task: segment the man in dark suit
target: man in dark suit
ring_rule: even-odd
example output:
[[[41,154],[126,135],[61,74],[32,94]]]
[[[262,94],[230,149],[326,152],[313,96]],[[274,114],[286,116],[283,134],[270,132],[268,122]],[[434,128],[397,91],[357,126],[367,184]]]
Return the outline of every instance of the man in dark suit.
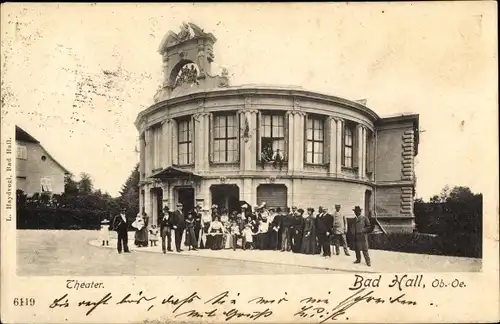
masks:
[[[172,244],[172,217],[169,210],[168,206],[165,206],[161,215],[160,225],[160,229],[162,244],[162,250],[164,254],[165,254],[167,250],[172,253],[171,242]],[[167,239],[167,248],[165,242]]]
[[[175,235],[175,239],[176,251],[178,252],[182,252],[181,247],[181,243],[182,237],[185,227],[185,217],[183,213],[183,206],[180,202],[177,205],[177,210],[173,212],[172,219],[172,226],[174,230]]]
[[[122,244],[123,246],[123,251],[126,253],[130,253],[128,246],[128,224],[125,212],[126,212],[125,208],[123,208],[120,213],[119,215],[116,215],[113,221],[113,229],[117,232],[118,236],[117,249],[120,254],[122,253]]]
[[[329,235],[331,234],[333,226],[333,218],[322,206],[318,207],[319,213],[316,219],[316,232],[318,240],[320,247],[323,251],[323,257],[331,257],[331,252]]]
[[[361,253],[362,253],[366,262],[367,266],[371,266],[371,262],[368,250],[369,248],[368,239],[368,235],[371,231],[372,228],[368,217],[361,215],[362,210],[359,206],[355,206],[353,210],[356,216],[355,224],[354,229],[354,244],[356,257],[356,261],[354,263],[361,263]]]

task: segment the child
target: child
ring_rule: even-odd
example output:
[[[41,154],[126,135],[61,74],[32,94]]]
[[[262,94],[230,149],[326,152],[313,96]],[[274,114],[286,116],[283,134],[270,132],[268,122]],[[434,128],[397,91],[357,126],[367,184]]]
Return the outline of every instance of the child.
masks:
[[[252,225],[247,223],[242,233],[243,238],[242,245],[243,250],[246,250],[247,248],[251,250],[253,249],[253,236]]]
[[[156,225],[153,224],[151,227],[150,231],[149,229],[150,236],[150,240],[151,246],[157,246],[157,245],[159,230]]]
[[[189,250],[193,250],[196,251],[197,244],[196,240],[194,227],[196,226],[192,213],[189,213],[185,222],[186,222],[186,243],[184,243],[188,246]]]
[[[236,249],[238,240],[240,236],[240,230],[239,225],[236,219],[235,219],[231,222],[230,231],[230,235],[231,235],[233,251],[237,250]]]
[[[101,233],[102,246],[109,246],[109,239],[110,235],[109,230],[109,225],[107,224],[111,223],[106,219],[104,219],[101,223],[100,231]]]

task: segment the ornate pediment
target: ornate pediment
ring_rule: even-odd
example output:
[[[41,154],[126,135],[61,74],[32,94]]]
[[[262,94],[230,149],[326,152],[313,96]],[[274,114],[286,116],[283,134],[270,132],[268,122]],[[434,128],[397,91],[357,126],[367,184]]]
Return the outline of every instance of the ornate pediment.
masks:
[[[160,44],[158,51],[162,54],[168,50],[166,49],[190,40],[195,38],[206,37],[210,38],[214,43],[216,39],[211,33],[205,33],[203,29],[196,25],[192,23],[182,23],[181,27],[179,32],[177,33],[170,31],[165,35]],[[210,57],[210,50],[209,55]]]

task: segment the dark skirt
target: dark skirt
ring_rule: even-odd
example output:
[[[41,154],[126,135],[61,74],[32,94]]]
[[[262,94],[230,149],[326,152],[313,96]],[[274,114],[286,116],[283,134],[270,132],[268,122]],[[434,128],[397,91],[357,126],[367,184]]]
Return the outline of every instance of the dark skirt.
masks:
[[[144,227],[140,230],[137,230],[135,233],[135,242],[134,242],[137,247],[147,247],[149,242],[148,241],[148,232],[146,227]]]
[[[301,251],[302,243],[302,239],[303,235],[302,231],[294,231],[292,238],[293,239],[292,246],[292,251],[296,253],[300,253]]]
[[[317,251],[318,247],[316,240],[316,236],[314,232],[310,232],[309,235],[304,234],[302,238],[301,245],[300,253],[307,254],[315,254],[320,253]]]

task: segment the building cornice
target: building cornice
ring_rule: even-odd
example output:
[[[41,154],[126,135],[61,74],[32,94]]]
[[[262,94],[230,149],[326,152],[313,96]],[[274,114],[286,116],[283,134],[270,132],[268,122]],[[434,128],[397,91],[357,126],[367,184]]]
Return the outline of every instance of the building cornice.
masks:
[[[137,129],[142,122],[143,118],[158,110],[166,107],[178,105],[199,100],[239,97],[243,99],[247,97],[269,96],[290,97],[293,101],[292,110],[300,104],[300,99],[310,100],[352,109],[366,116],[375,122],[381,119],[374,111],[363,105],[357,102],[334,96],[311,91],[298,89],[281,88],[249,87],[236,87],[216,89],[205,91],[196,92],[181,96],[172,98],[156,103],[139,113],[135,122]]]

